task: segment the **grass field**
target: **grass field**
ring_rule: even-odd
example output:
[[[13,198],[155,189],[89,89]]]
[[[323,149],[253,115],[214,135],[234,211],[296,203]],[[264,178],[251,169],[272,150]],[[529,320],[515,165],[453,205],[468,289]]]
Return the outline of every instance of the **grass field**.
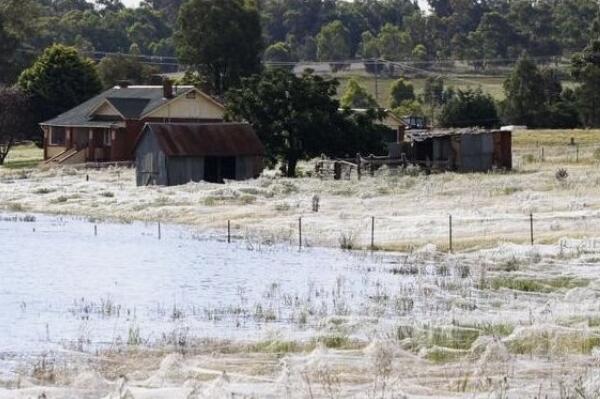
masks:
[[[481,87],[484,92],[489,94],[497,101],[503,100],[505,96],[503,86],[506,76],[465,75],[459,76],[446,77],[444,81],[445,87],[453,87],[456,89],[465,89],[469,88],[474,89]],[[381,78],[377,80],[377,102],[384,107],[389,107],[390,87],[397,78]],[[368,91],[374,98],[376,93],[375,86],[375,78],[371,75],[366,76],[362,75],[355,77]],[[424,78],[407,79],[414,86],[416,95],[422,94],[426,79]],[[338,93],[342,95],[350,76],[337,77],[340,82]],[[573,82],[563,82],[564,87],[573,87]]]
[[[7,169],[11,169],[30,168],[34,167],[43,160],[43,150],[32,143],[29,144],[19,145],[13,148],[9,153],[3,167]]]
[[[486,76],[467,76],[463,77],[450,78],[445,81],[445,87],[451,86],[457,89],[475,88],[481,87],[483,91],[490,94],[497,100],[501,100],[504,98],[503,83],[506,77]],[[389,107],[390,90],[391,86],[396,79],[394,78],[381,78],[377,80],[377,99],[378,103],[385,107]],[[355,77],[360,83],[374,98],[376,92],[375,85],[376,87],[374,76],[357,76]],[[415,89],[416,95],[422,94],[426,78],[414,78],[409,80]],[[350,77],[339,77],[340,85],[338,91],[340,95],[344,90]]]
[[[152,327],[123,317],[126,308],[141,312],[137,302],[111,296],[107,312],[88,305],[64,313],[82,321],[72,338],[85,344],[98,330],[98,323],[123,324],[128,336],[118,337],[106,352],[68,351],[78,362],[64,362],[60,354],[46,356],[33,366],[4,378],[0,370],[0,399],[39,397],[93,397],[145,399],[252,397],[269,398],[449,398],[600,398],[600,278],[600,235],[597,228],[600,215],[600,130],[515,131],[513,138],[514,171],[487,173],[399,173],[383,170],[370,177],[340,181],[312,178],[282,179],[269,170],[257,180],[220,184],[196,183],[172,187],[135,187],[134,170],[128,168],[86,169],[63,168],[15,169],[0,167],[0,210],[8,212],[1,232],[23,245],[12,223],[48,244],[49,230],[40,224],[41,215],[15,216],[27,212],[77,216],[81,227],[81,241],[89,241],[97,249],[107,238],[117,243],[108,249],[127,260],[119,245],[141,240],[156,242],[156,222],[141,225],[142,233],[129,230],[128,224],[110,226],[102,220],[188,223],[193,242],[181,242],[182,231],[163,224],[162,239],[151,246],[165,258],[166,277],[181,292],[180,281],[172,278],[182,268],[164,247],[189,260],[195,278],[213,256],[184,255],[185,249],[206,247],[205,237],[226,244],[227,221],[232,221],[232,248],[244,257],[257,256],[267,272],[249,266],[241,272],[235,262],[219,262],[219,273],[227,278],[227,286],[237,285],[242,272],[254,273],[265,280],[247,287],[257,290],[255,300],[249,300],[245,285],[233,292],[233,303],[202,304],[198,293],[170,306],[168,294],[162,307],[149,315],[168,327],[162,339]],[[239,332],[245,314],[263,323],[264,337],[252,342],[206,338],[204,330],[191,328],[198,318]],[[335,282],[323,283],[323,274],[333,263],[317,255],[320,246],[351,248],[359,263],[344,264]],[[305,286],[288,288],[274,277],[273,261],[266,258],[280,248],[294,261],[288,273],[308,282]],[[23,287],[15,287],[16,300],[6,302],[10,313],[41,320],[34,307],[42,296],[39,291],[27,298]],[[9,166],[39,160],[41,150],[28,146],[15,148]],[[141,262],[147,272],[139,282],[166,285],[151,263]],[[308,254],[320,268],[316,274],[298,266],[297,253]],[[46,226],[69,234],[79,233],[62,217]],[[377,248],[404,252],[366,252],[373,225]],[[449,214],[453,214],[454,254],[447,250]],[[184,278],[185,288],[204,294],[207,288]],[[530,213],[535,214],[535,244],[530,245]],[[297,251],[299,217],[302,221],[304,249]],[[68,258],[79,263],[70,234]],[[127,229],[131,241],[107,233]],[[64,309],[42,303],[45,312],[60,312]],[[301,336],[287,334],[285,326],[297,327]],[[311,209],[314,196],[321,202],[318,214]],[[109,281],[117,293],[128,285]],[[236,268],[236,278],[229,282],[228,267]],[[304,162],[300,167],[306,176],[312,165]],[[56,285],[41,284],[39,290],[56,289]],[[563,168],[569,175],[557,179],[557,171]],[[63,266],[45,256],[47,265]],[[82,303],[103,301],[95,296]],[[33,280],[47,281],[35,274]]]

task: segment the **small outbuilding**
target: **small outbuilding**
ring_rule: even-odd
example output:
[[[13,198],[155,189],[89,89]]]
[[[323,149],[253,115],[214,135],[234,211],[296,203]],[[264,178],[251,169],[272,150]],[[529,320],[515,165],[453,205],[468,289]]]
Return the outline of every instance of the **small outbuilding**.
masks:
[[[412,145],[412,152],[413,162],[430,168],[444,170],[452,170],[466,172],[481,172],[496,169],[510,170],[512,166],[512,138],[511,131],[505,130],[490,130],[475,128],[466,128],[462,129],[434,130],[409,130],[407,135]]]
[[[263,169],[264,147],[251,125],[242,123],[207,123],[203,124],[183,123],[148,123],[144,127],[137,141],[135,148],[136,182],[138,186],[155,185],[169,186],[201,181],[221,183],[226,179],[240,180],[258,177]]]

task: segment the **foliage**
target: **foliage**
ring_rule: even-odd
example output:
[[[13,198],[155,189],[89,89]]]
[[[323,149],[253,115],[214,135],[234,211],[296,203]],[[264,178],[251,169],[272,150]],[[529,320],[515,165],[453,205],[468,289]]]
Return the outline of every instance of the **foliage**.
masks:
[[[17,37],[8,31],[5,27],[3,16],[0,13],[0,83],[8,81],[7,77],[9,77],[13,68],[13,58],[16,52],[19,43]]]
[[[414,89],[413,85],[409,83],[405,80],[401,78],[395,81],[392,85],[390,91],[390,103],[392,108],[396,108],[400,106],[405,102],[411,102],[415,100],[415,96]]]
[[[396,107],[392,109],[393,114],[401,118],[409,116],[425,116],[425,114],[421,103],[415,100],[413,101],[404,101]]]
[[[275,63],[268,66],[272,67],[283,68],[283,69],[292,70],[294,65],[287,65],[284,63],[289,63],[294,61],[294,56],[289,45],[284,42],[278,42],[269,46],[265,51],[263,57],[265,61]]]
[[[365,88],[360,85],[356,79],[350,79],[340,100],[340,106],[347,108],[377,108],[378,105],[375,99],[367,92]]]
[[[350,53],[349,32],[347,28],[343,25],[341,21],[337,20],[323,26],[316,38],[317,57],[320,61],[340,61],[349,59],[351,55]],[[336,71],[347,66],[345,63],[334,63],[331,63],[332,70]]]
[[[32,136],[32,132],[36,131],[36,126],[32,124],[30,97],[17,88],[2,88],[0,91],[0,165],[2,165],[13,145],[18,141]]]
[[[160,72],[158,68],[146,64],[142,64],[138,58],[132,56],[118,55],[112,55],[103,58],[97,66],[100,78],[105,88],[111,87],[120,81],[129,81],[135,84],[150,84],[152,76]]]
[[[175,39],[177,53],[181,61],[189,65],[206,77],[213,93],[223,94],[226,90],[239,84],[241,78],[260,71],[260,57],[263,47],[258,10],[254,7],[240,0],[190,0],[182,6],[179,14]]]
[[[504,83],[504,88],[506,96],[506,100],[503,105],[503,112],[507,121],[512,124],[530,126],[532,127],[539,126],[545,116],[548,101],[545,97],[545,91],[546,83],[544,78],[534,62],[524,55],[518,62],[510,75]]]
[[[201,90],[206,90],[207,84],[206,78],[199,74],[197,71],[187,70],[182,77],[175,82],[175,84],[180,85],[188,85],[193,86]]]
[[[360,150],[376,152],[382,149],[382,132],[387,129],[373,123],[381,115],[374,110],[363,113],[339,112],[339,103],[334,98],[338,84],[337,80],[329,80],[313,75],[309,70],[300,77],[281,69],[270,69],[262,74],[243,79],[241,88],[232,90],[228,93],[226,104],[228,120],[247,120],[254,128],[265,145],[268,158],[273,162],[279,160],[285,163],[285,173],[294,177],[297,161],[323,154],[342,155],[355,153]]]
[[[60,45],[53,45],[44,51],[31,67],[25,70],[20,76],[18,82],[23,91],[32,96],[33,105],[36,118],[38,122],[59,114],[79,104],[100,92],[102,86],[97,72],[93,62],[89,59],[81,57],[75,48]]]
[[[440,77],[428,77],[425,82],[423,93],[423,102],[430,106],[439,106],[443,104],[445,99],[444,90],[444,80]]]
[[[493,98],[488,94],[484,94],[480,88],[475,90],[471,89],[461,90],[459,89],[454,97],[448,100],[442,109],[439,122],[444,127],[468,127],[475,126],[487,128],[495,127],[499,124],[499,120],[495,104]]]
[[[526,56],[522,56],[517,63],[509,76],[504,83],[504,87],[506,98],[501,104],[503,119],[506,123],[534,127],[572,128],[579,126],[579,120],[574,91],[568,89],[563,91],[562,85],[556,71],[551,69],[540,70],[534,62]]]
[[[573,76],[581,85],[576,89],[575,93],[584,125],[590,127],[596,127],[600,126],[600,40],[592,40],[581,53],[575,55],[572,60],[572,72]]]

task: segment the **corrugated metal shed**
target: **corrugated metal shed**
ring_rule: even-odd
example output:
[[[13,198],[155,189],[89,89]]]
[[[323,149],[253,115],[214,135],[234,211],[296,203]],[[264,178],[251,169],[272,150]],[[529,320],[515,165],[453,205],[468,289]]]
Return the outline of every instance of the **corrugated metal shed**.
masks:
[[[150,123],[145,126],[154,133],[163,152],[168,156],[228,156],[251,155],[264,155],[265,151],[264,147],[257,135],[249,124],[235,123],[191,124],[158,124]]]
[[[474,128],[459,128],[455,129],[430,129],[408,130],[406,132],[407,137],[412,141],[422,141],[430,138],[451,136],[474,135],[486,134],[494,132],[498,130],[493,130]]]
[[[250,125],[237,123],[189,124],[168,124],[150,123],[145,125],[135,147],[136,170],[137,185],[147,185],[151,184],[166,185],[184,184],[191,181],[223,182],[234,179],[240,180],[257,177],[263,169],[264,148],[258,137]]]
[[[495,168],[506,169],[512,169],[511,131],[507,131],[480,129],[474,128],[456,129],[410,130],[406,133],[413,146],[415,157],[414,162],[440,169],[466,171],[487,171]]]

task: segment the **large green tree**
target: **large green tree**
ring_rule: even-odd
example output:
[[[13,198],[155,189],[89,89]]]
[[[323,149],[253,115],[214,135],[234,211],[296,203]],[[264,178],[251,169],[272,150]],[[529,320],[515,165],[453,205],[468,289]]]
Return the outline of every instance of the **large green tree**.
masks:
[[[40,129],[33,125],[32,121],[30,97],[17,88],[0,88],[0,165],[3,164],[10,150],[17,141],[27,138],[31,138],[33,132]]]
[[[491,128],[499,125],[499,119],[495,103],[492,97],[488,94],[484,94],[480,88],[474,90],[472,89],[458,90],[455,96],[447,101],[442,110],[439,120],[440,125],[444,127],[478,127]]]
[[[544,77],[536,65],[530,58],[523,56],[519,60],[508,78],[504,81],[504,90],[506,99],[503,103],[503,114],[507,122],[518,125],[525,125],[533,127],[538,126],[545,116],[547,108],[547,102]]]
[[[2,14],[0,14],[0,83],[5,83],[9,82],[13,71],[14,63],[14,57],[19,43],[17,37],[8,31],[5,26]]]
[[[343,25],[341,21],[337,20],[323,26],[316,39],[317,43],[317,55],[319,60],[326,61],[336,61],[349,59],[351,55],[350,51],[349,34],[347,28]]]
[[[251,75],[260,71],[260,58],[263,47],[259,15],[257,9],[248,2],[241,0],[188,0],[181,8],[179,13],[177,31],[175,35],[175,41],[177,53],[181,61],[191,66],[206,77],[214,93],[222,94],[231,87],[238,85],[242,77]]]
[[[291,177],[295,175],[297,161],[324,154],[335,155],[353,154],[359,151],[374,152],[381,150],[382,136],[382,127],[373,123],[376,118],[382,116],[373,111],[358,115],[351,112],[339,112],[339,103],[335,98],[338,84],[337,80],[330,80],[314,75],[309,70],[300,77],[281,69],[274,69],[242,80],[241,88],[230,91],[226,97],[227,119],[247,121],[252,125],[266,147],[268,160],[284,162],[286,174]]]
[[[415,94],[413,85],[402,78],[400,78],[394,82],[391,86],[390,93],[390,104],[392,108],[396,108],[400,106],[406,102],[411,102],[415,100]]]
[[[580,84],[575,93],[584,125],[590,127],[600,127],[600,39],[596,39],[591,41],[581,53],[575,55],[572,60],[572,75]]]
[[[374,97],[370,95],[364,87],[362,87],[356,79],[352,78],[348,82],[345,89],[343,94],[340,99],[340,106],[347,108],[378,108],[378,104]]]
[[[161,71],[157,67],[141,63],[138,57],[122,55],[112,55],[103,58],[97,65],[100,78],[105,88],[113,86],[120,81],[129,81],[135,84],[150,84],[153,75],[157,74]]]
[[[32,96],[37,121],[41,121],[61,113],[79,104],[100,92],[102,86],[94,64],[92,60],[80,56],[76,49],[60,45],[54,45],[45,50],[32,66],[24,71],[18,79],[18,83],[24,92]]]

